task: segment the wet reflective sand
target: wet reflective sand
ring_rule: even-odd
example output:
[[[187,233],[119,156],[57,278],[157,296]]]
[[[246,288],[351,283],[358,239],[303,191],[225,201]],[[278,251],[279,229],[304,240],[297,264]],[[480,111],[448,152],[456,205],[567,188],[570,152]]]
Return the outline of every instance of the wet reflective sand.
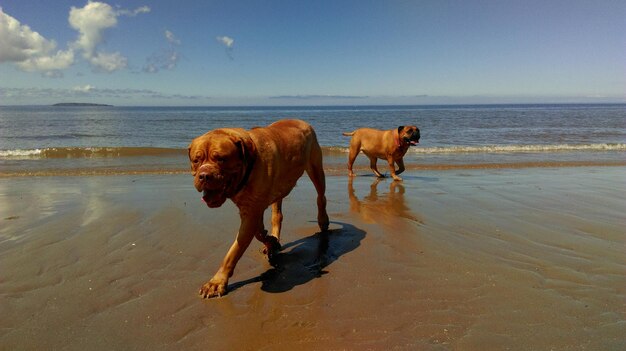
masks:
[[[565,167],[545,168],[407,171],[403,183],[375,179],[362,170],[359,177],[329,176],[327,193],[331,230],[326,237],[316,233],[314,190],[308,181],[301,181],[284,203],[283,248],[276,268],[270,266],[254,242],[237,266],[226,297],[205,301],[196,296],[199,286],[214,273],[234,237],[238,223],[237,209],[231,204],[211,210],[202,204],[189,175],[144,175],[64,177],[1,177],[0,183],[0,346],[10,350],[68,349],[73,350],[127,349],[304,350],[505,350],[618,350],[626,348],[626,181],[624,167]]]

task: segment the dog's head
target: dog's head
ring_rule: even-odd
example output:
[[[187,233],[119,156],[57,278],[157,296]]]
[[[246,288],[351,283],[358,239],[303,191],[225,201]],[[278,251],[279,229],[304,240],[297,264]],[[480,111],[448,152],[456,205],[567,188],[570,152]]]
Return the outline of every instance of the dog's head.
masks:
[[[235,195],[245,184],[254,160],[254,144],[244,129],[228,128],[211,131],[194,139],[191,143],[188,150],[192,173],[194,177],[194,185],[198,192],[203,192],[202,198],[209,207],[214,208],[219,207],[229,198]]]
[[[415,145],[419,143],[420,135],[420,131],[418,127],[414,126],[399,126],[398,129],[398,135],[400,140],[410,145]]]

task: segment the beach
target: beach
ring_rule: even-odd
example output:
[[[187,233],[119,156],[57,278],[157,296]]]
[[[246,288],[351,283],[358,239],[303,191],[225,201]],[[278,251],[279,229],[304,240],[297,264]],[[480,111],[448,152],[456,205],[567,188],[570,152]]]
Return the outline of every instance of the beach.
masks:
[[[626,223],[626,171],[623,166],[591,166],[573,167],[518,167],[409,170],[403,174],[404,182],[373,178],[367,170],[359,169],[354,179],[330,170],[327,179],[328,212],[332,222],[326,248],[315,223],[315,190],[305,175],[283,203],[282,251],[275,269],[260,252],[261,244],[254,241],[238,264],[225,297],[205,300],[197,296],[199,287],[215,273],[240,224],[236,207],[229,201],[219,209],[208,209],[201,201],[188,173],[52,176],[8,176],[0,178],[0,348],[4,350],[180,350],[208,348],[216,350],[615,350],[626,348],[626,239],[623,228]]]
[[[145,1],[70,0],[66,1],[0,0],[0,351],[248,351],[626,351],[626,39],[625,1]]]

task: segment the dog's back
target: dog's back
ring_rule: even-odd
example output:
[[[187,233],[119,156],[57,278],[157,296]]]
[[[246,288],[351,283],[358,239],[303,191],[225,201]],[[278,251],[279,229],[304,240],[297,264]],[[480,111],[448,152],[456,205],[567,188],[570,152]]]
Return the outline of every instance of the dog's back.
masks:
[[[385,132],[382,130],[371,128],[360,128],[350,132],[343,132],[342,135],[347,136],[353,136],[361,134],[374,134],[382,132]]]

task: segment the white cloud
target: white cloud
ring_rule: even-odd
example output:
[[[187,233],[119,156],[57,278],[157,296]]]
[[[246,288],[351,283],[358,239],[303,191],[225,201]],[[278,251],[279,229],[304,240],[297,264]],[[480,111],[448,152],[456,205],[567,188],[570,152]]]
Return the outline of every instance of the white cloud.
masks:
[[[71,90],[78,92],[88,92],[94,90],[95,88],[94,86],[87,84],[88,85],[80,86],[76,86]]]
[[[218,36],[217,38],[216,36],[217,41],[221,43],[225,46],[226,53],[228,56],[230,60],[234,60],[233,51],[234,39],[230,37],[226,36]]]
[[[0,7],[0,49],[0,63],[7,62],[15,63],[19,68],[25,71],[46,71],[61,70],[70,66],[74,61],[74,54],[72,50],[52,52],[56,49],[56,44],[54,40],[48,40],[26,25],[22,25],[19,21],[7,14]]]
[[[151,73],[156,73],[163,69],[172,70],[176,67],[181,55],[178,53],[177,48],[181,43],[170,30],[166,30],[164,33],[165,38],[169,44],[169,47],[157,53],[152,54],[147,60],[146,64],[143,69],[144,72]]]
[[[98,69],[102,70],[106,72],[112,72],[121,69],[126,68],[128,62],[127,58],[122,55],[118,52],[112,53],[99,52],[94,55],[87,58],[90,63]]]
[[[180,45],[181,41],[177,39],[171,31],[167,30],[166,29],[165,34],[166,40],[171,44]]]
[[[163,69],[170,70],[175,69],[179,60],[180,56],[177,51],[169,50],[165,50],[164,52],[158,53],[153,54],[151,57],[147,58],[147,62],[143,69],[144,72],[151,73],[156,73]]]
[[[226,46],[226,48],[230,49],[232,48],[234,43],[234,39],[227,36],[219,36],[215,38],[221,43]]]
[[[64,77],[64,75],[62,71],[58,70],[55,70],[51,71],[47,71],[42,73],[42,76],[48,78],[60,78]]]
[[[61,71],[72,65],[75,61],[75,51],[81,51],[84,59],[99,70],[111,72],[127,67],[127,58],[118,52],[110,53],[96,50],[99,44],[103,43],[105,30],[116,26],[119,16],[133,16],[151,11],[149,7],[145,6],[132,10],[116,10],[106,3],[89,1],[83,8],[71,7],[68,20],[71,27],[78,31],[78,39],[70,45],[67,50],[56,50],[57,45],[54,40],[48,40],[28,26],[21,24],[18,20],[7,14],[0,7],[0,63],[9,62],[14,63],[19,69],[29,72],[41,71],[47,77],[62,77]],[[172,40],[176,40],[172,35]]]
[[[44,54],[54,49],[56,46],[55,42],[47,40],[38,33],[31,30],[29,26],[21,25],[19,21],[3,12],[2,8],[0,8],[0,42],[2,49],[0,52],[0,62],[20,62],[25,60],[34,54]]]
[[[119,15],[123,15],[131,17],[137,16],[139,14],[143,13],[147,13],[151,11],[150,7],[146,6],[143,6],[136,9],[131,11],[132,10],[121,9],[117,11],[118,16]]]
[[[115,10],[109,5],[105,3],[89,1],[83,8],[72,7],[69,16],[68,20],[71,26],[79,32],[79,36],[77,40],[74,44],[76,48],[82,50],[84,58],[97,68],[107,72],[112,72],[121,69],[126,68],[128,60],[120,52],[110,53],[96,51],[97,47],[104,39],[104,31],[117,25],[117,17],[121,15],[135,16],[140,13],[150,12],[150,10],[147,6],[141,7],[134,11],[124,10]]]
[[[0,63],[10,62],[16,65],[21,70],[29,72],[40,72],[47,77],[62,77],[62,71],[72,65],[75,61],[75,55],[80,54],[96,71],[111,72],[128,67],[128,60],[121,52],[107,52],[100,49],[100,45],[104,42],[106,30],[117,26],[119,16],[133,17],[150,11],[149,6],[143,6],[133,10],[114,8],[107,3],[89,0],[85,6],[80,8],[72,6],[69,12],[68,22],[72,28],[78,31],[78,35],[75,41],[69,44],[67,50],[56,50],[57,45],[54,40],[48,40],[26,25],[22,25],[19,21],[7,14],[0,8]],[[175,51],[167,55],[167,61],[164,67],[175,67],[179,55]],[[170,32],[166,31],[166,38],[171,45],[177,45],[181,42]]]
[[[56,55],[40,56],[32,56],[25,60],[17,63],[18,67],[25,71],[31,72],[36,71],[45,71],[45,72],[62,70],[70,66],[74,61],[74,53],[71,49],[66,51],[57,51]]]
[[[115,10],[108,4],[101,2],[94,2],[90,1],[82,8],[77,8],[72,6],[70,12],[68,20],[71,26],[79,32],[79,38],[74,44],[83,50],[86,57],[90,57],[95,55],[95,49],[103,40],[104,31],[109,28],[115,27],[118,21],[117,19],[120,15],[131,16],[136,16],[137,14],[150,12],[150,8],[146,6],[141,7],[133,11],[123,9],[119,10]]]
[[[83,56],[87,58],[94,56],[96,46],[102,42],[105,29],[113,27],[117,24],[117,15],[111,6],[105,3],[91,1],[82,8],[77,8],[72,6],[70,12],[68,20],[71,26],[79,32],[79,36],[74,45],[83,50]]]

